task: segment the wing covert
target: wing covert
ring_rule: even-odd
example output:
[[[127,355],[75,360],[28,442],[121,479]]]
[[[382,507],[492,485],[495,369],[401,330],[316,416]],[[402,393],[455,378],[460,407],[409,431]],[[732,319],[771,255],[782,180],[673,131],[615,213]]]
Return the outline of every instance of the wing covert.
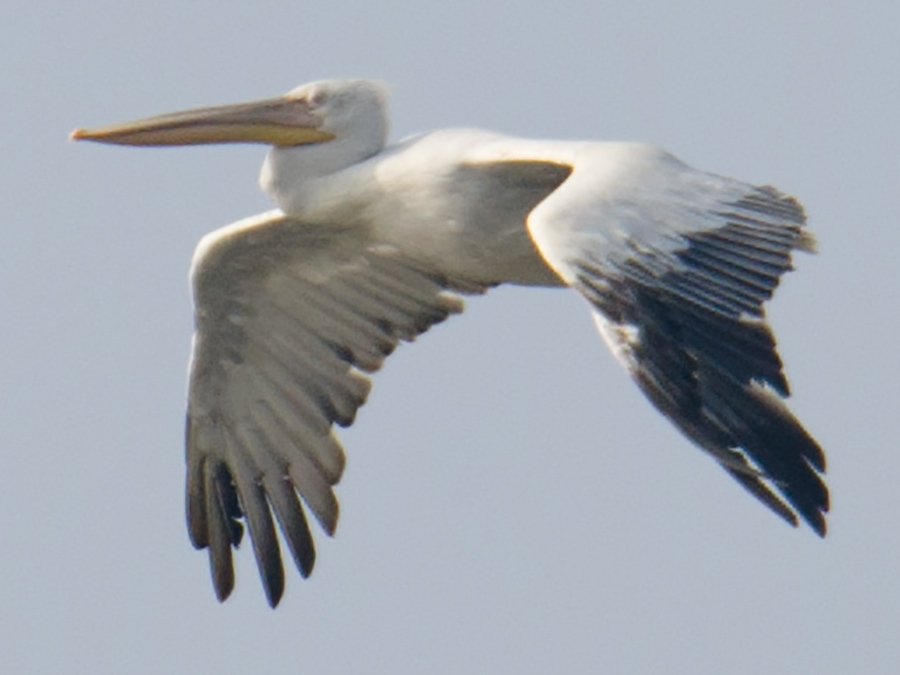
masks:
[[[459,292],[484,292],[484,285],[449,278],[409,260],[392,247],[371,243],[365,231],[298,222],[277,211],[243,221],[205,237],[198,247],[191,272],[197,313],[191,366],[187,428],[187,517],[190,537],[196,548],[208,548],[216,595],[223,600],[232,591],[234,576],[230,549],[239,545],[245,521],[269,602],[275,607],[283,591],[284,576],[275,523],[279,528],[303,577],[311,572],[316,554],[303,502],[327,533],[333,534],[338,518],[338,504],[332,489],[342,474],[346,457],[331,425],[349,426],[372,386],[366,374],[377,370],[401,340],[409,341],[463,307]]]

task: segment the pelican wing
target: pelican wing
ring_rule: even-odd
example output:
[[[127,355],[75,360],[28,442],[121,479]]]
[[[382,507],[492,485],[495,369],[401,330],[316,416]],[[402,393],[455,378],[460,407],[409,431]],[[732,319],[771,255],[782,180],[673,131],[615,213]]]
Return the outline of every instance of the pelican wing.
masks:
[[[570,179],[529,217],[529,228],[538,247],[555,271],[591,302],[602,337],[650,400],[690,439],[714,456],[731,476],[782,517],[796,526],[798,513],[819,535],[825,535],[828,492],[819,474],[825,470],[824,452],[782,402],[790,394],[772,331],[766,322],[763,305],[772,295],[783,273],[790,269],[793,249],[813,250],[813,238],[803,230],[805,217],[799,203],[769,187],[758,188],[691,169],[671,156],[646,146],[622,146],[598,161],[578,164]]]
[[[483,292],[484,286],[442,276],[404,257],[396,249],[372,243],[361,229],[319,226],[294,220],[277,211],[242,221],[206,237],[197,248],[192,273],[196,307],[196,329],[191,366],[187,434],[187,516],[191,540],[196,548],[208,548],[215,589],[220,600],[228,596],[234,584],[231,549],[240,543],[245,519],[269,602],[275,607],[283,591],[284,578],[275,520],[303,577],[311,572],[316,551],[298,494],[328,534],[333,533],[338,519],[338,504],[332,489],[341,476],[345,461],[343,449],[333,433],[332,423],[348,427],[371,389],[366,373],[377,370],[401,340],[410,340],[464,307],[455,291]]]

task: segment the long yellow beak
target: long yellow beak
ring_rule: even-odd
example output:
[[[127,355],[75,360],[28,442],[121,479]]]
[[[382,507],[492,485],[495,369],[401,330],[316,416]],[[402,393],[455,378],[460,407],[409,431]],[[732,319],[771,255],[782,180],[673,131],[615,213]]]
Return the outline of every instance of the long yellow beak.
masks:
[[[249,103],[197,109],[162,115],[96,129],[77,129],[70,133],[70,140],[86,140],[112,144],[146,146],[175,146],[226,143],[259,143],[277,146],[293,146],[326,142],[335,139],[333,134],[320,130],[321,120],[311,112],[307,100],[284,97]]]

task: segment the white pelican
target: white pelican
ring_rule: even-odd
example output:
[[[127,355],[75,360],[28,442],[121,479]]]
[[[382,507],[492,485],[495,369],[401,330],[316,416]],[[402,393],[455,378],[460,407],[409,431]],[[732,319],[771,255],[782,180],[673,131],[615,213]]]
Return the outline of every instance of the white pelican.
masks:
[[[824,537],[828,504],[823,451],[782,402],[790,392],[763,307],[790,266],[792,250],[814,250],[799,202],[771,187],[758,187],[693,169],[659,148],[637,143],[532,141],[466,128],[417,135],[387,147],[388,113],[384,86],[364,80],[314,82],[273,100],[175,113],[95,130],[74,130],[72,139],[147,146],[242,142],[270,144],[259,182],[280,208],[227,226],[202,238],[193,257],[191,276],[196,310],[187,417],[187,522],[193,546],[208,549],[215,592],[224,601],[233,589],[232,547],[238,546],[246,522],[268,601],[274,608],[283,593],[284,577],[275,519],[303,577],[313,571],[314,545],[298,494],[327,533],[334,533],[339,508],[332,488],[340,479],[346,457],[331,425],[349,426],[370,391],[369,378],[401,340],[408,341],[464,307],[460,295],[483,292],[500,283],[571,287],[586,299],[603,339],[654,405],[755,497],[794,526],[798,516]]]

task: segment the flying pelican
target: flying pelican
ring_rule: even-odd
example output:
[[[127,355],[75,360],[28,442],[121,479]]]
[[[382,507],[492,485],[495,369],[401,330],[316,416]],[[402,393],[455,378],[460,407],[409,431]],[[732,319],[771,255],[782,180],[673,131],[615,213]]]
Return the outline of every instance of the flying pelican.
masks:
[[[640,143],[533,141],[472,129],[440,130],[389,144],[386,87],[368,80],[315,81],[272,100],[180,112],[93,130],[75,130],[72,139],[141,146],[257,142],[270,145],[259,182],[279,208],[208,233],[198,244],[191,267],[196,323],[191,359],[186,438],[188,530],[194,547],[208,549],[214,588],[220,602],[234,589],[232,547],[238,547],[246,523],[269,604],[275,607],[283,594],[284,574],[275,520],[302,576],[313,570],[315,547],[299,496],[329,536],[335,531],[339,506],[333,491],[346,459],[332,425],[349,426],[371,389],[368,378],[401,341],[409,341],[463,308],[462,295],[481,293],[501,283],[572,288],[586,299],[603,340],[650,400],[683,434],[713,457],[729,475],[783,519],[796,526],[800,517],[824,537],[829,500],[823,451],[784,404],[789,388],[763,308],[791,263],[792,250],[814,251],[800,203],[771,187],[758,187],[693,169],[661,149]]]

